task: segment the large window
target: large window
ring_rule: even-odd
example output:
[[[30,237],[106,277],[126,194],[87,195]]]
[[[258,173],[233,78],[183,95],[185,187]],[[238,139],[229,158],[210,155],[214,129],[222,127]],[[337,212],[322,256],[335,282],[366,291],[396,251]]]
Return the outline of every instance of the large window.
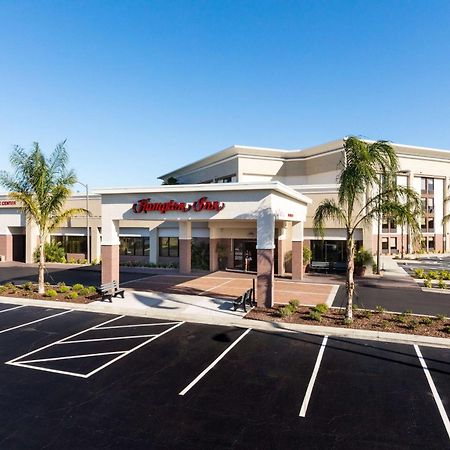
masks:
[[[421,193],[424,194],[434,194],[434,179],[432,178],[421,178]]]
[[[164,257],[178,257],[179,255],[178,241],[178,237],[160,237],[159,240],[159,256]]]
[[[60,242],[62,247],[64,248],[66,253],[87,254],[87,240],[86,236],[51,236],[51,242]]]
[[[150,249],[149,241],[149,237],[120,237],[120,255],[137,256],[148,256]]]

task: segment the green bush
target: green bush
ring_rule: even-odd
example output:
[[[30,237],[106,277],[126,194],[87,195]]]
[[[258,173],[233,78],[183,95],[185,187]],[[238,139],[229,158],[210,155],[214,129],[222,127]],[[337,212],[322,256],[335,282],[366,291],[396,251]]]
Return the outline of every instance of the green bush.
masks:
[[[313,309],[321,314],[323,314],[327,312],[329,308],[329,306],[323,303],[321,304],[316,305]]]
[[[370,319],[372,316],[372,311],[368,310],[363,310],[362,313],[363,317],[368,318],[366,319]]]
[[[438,314],[437,316],[436,314],[436,319],[440,321],[444,321],[446,320],[446,316],[442,314]]]
[[[66,263],[65,250],[62,246],[61,242],[51,242],[44,244],[44,253],[46,262]],[[35,262],[39,262],[39,247],[34,252],[33,257]]]
[[[87,288],[89,292],[89,294],[93,294],[97,292],[97,291],[96,287],[91,285],[92,286],[90,286]]]
[[[394,317],[394,321],[399,322],[397,323],[406,324],[408,321],[408,316],[403,313],[395,316]]]
[[[373,264],[373,259],[372,254],[368,251],[362,247],[356,252],[354,262],[357,267],[367,266],[368,265]]]
[[[376,305],[375,309],[377,313],[380,313],[381,314],[385,312],[385,308],[381,307],[383,306],[377,305]]]
[[[290,306],[291,305],[286,305],[278,309],[280,317],[284,318],[288,317],[292,315],[294,311],[293,310]]]
[[[440,273],[440,275],[441,279],[446,280],[450,280],[450,272],[446,270],[442,270]]]
[[[65,298],[68,299],[74,299],[78,298],[78,293],[76,292],[71,292],[67,294]]]
[[[410,329],[414,330],[415,329],[418,327],[419,323],[417,320],[410,320],[408,324],[407,323],[407,328]]]
[[[310,310],[308,317],[311,320],[320,322],[322,320],[322,316],[320,312],[313,308],[313,309]]]
[[[70,287],[63,285],[61,286],[60,286],[58,290],[59,290],[60,293],[66,293],[70,291]]]
[[[424,279],[426,276],[424,269],[415,269],[414,272],[415,276],[420,279]]]
[[[57,291],[53,289],[49,289],[45,292],[44,296],[46,297],[50,297],[53,298],[57,296]]]
[[[299,300],[295,299],[293,299],[289,301],[289,305],[294,312],[299,308],[300,304]]]
[[[305,246],[303,248],[303,262],[304,266],[305,266],[310,263],[312,256],[312,252],[310,248]]]
[[[84,288],[84,285],[82,284],[77,283],[72,286],[72,290],[75,291],[79,291]]]
[[[428,326],[432,324],[433,322],[432,318],[426,317],[421,320],[421,322],[422,324]]]
[[[432,288],[432,281],[429,279],[424,279],[424,287],[427,288]]]
[[[447,285],[445,281],[442,279],[440,279],[438,283],[438,288],[441,289],[447,289]]]
[[[6,286],[2,285],[0,285],[0,294],[5,293],[9,290],[8,289]]]
[[[88,296],[92,294],[93,293],[91,289],[89,287],[85,287],[85,288],[79,290],[78,293],[81,296]],[[94,287],[94,292],[96,292],[95,288]]]
[[[427,275],[427,278],[432,279],[434,280],[439,278],[439,272],[435,271],[429,271]]]
[[[406,310],[402,313],[402,314],[406,316],[410,316],[412,314],[412,310],[410,309]]]
[[[33,283],[29,281],[25,283],[22,286],[23,289],[27,291],[32,291],[33,289]]]
[[[443,330],[445,332],[450,334],[450,325],[448,325],[444,327]]]

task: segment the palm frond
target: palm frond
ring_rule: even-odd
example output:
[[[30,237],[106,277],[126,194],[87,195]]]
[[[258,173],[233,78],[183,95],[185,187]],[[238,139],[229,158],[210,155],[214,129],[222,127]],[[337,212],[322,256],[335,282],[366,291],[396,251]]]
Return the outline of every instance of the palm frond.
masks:
[[[335,220],[342,224],[343,226],[347,226],[347,222],[345,212],[343,208],[339,205],[332,199],[326,199],[320,203],[316,210],[313,221],[314,223],[314,229],[317,234],[322,237],[324,236],[324,231],[325,223],[329,220]]]

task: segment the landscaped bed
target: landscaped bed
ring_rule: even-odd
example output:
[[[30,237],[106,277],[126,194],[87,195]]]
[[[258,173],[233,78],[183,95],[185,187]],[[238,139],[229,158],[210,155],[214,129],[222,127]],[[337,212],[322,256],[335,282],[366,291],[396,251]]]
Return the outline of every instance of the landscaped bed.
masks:
[[[81,284],[76,284],[72,286],[68,286],[63,283],[56,285],[45,284],[45,294],[39,294],[37,284],[29,282],[22,285],[15,285],[12,283],[5,283],[4,285],[0,285],[0,296],[22,298],[70,302],[86,304],[94,301],[100,298],[94,286],[85,287]]]
[[[354,309],[353,314],[354,320],[349,324],[345,319],[345,310],[340,308],[330,308],[326,305],[318,305],[314,307],[299,306],[295,300],[288,305],[269,308],[254,308],[244,317],[248,319],[283,323],[326,326],[388,332],[401,333],[450,338],[450,320],[443,315],[432,317],[413,315],[410,310],[400,314],[387,313],[379,306],[376,311],[370,310]]]

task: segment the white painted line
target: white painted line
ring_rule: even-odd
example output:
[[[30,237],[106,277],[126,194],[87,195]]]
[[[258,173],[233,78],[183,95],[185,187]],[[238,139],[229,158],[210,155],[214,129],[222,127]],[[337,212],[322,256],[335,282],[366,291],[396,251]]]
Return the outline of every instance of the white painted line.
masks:
[[[3,330],[0,331],[0,334],[10,331],[36,323],[62,315],[72,312],[74,311],[72,310],[68,310],[55,314],[39,319],[32,321],[19,325]]]
[[[321,346],[319,350],[316,362],[308,385],[302,405],[300,410],[299,417],[305,417],[308,406],[312,392],[322,359],[324,352],[326,344],[327,344],[328,336],[324,336]]]
[[[112,351],[114,352],[109,352],[95,353],[78,355],[64,356],[48,358],[41,359],[27,360],[23,360],[20,362],[15,364],[27,364],[39,362],[43,362],[63,360],[94,357],[100,356],[104,356],[124,353],[126,351]]]
[[[251,330],[249,327],[245,332],[240,335],[233,343],[206,368],[190,383],[178,394],[183,396],[202,378],[229,352],[233,347],[237,345],[239,341],[243,339]]]
[[[331,290],[325,303],[330,307],[331,307],[335,297],[338,291],[339,287],[339,285],[333,285]]]
[[[415,344],[414,347],[429,384],[432,393],[435,401],[443,422],[448,435],[450,440],[450,422],[446,412],[439,394],[437,390],[428,368],[424,358],[423,357],[419,346]]]
[[[126,356],[139,349],[149,343],[157,339],[163,335],[171,331],[185,323],[184,321],[178,323],[172,327],[153,337],[145,341],[132,349],[127,351],[121,355],[108,362],[87,374],[86,377],[87,378],[91,376],[117,361]]]
[[[45,349],[53,346],[68,339],[75,337],[93,329],[95,327],[91,327],[89,328],[81,331],[67,337],[66,337],[42,347],[15,358],[7,362],[4,363],[7,364],[12,364],[19,360],[24,358],[30,355],[38,352]],[[99,325],[103,325],[125,317],[125,316],[121,315],[123,316],[118,316],[106,321]],[[69,312],[72,311],[71,309]]]
[[[143,327],[151,326],[164,325],[173,325],[178,323],[180,322],[161,322],[159,323],[140,324],[128,325],[109,326],[103,327],[96,327],[95,330],[118,329],[124,328]]]
[[[42,371],[55,373],[60,374],[68,375],[81,378],[87,378],[86,375],[75,372],[71,372],[54,369],[47,368],[43,367],[29,365],[16,362],[14,363],[5,363],[7,364],[19,367],[28,368]]]
[[[6,309],[0,310],[0,313],[2,313],[17,309],[25,307],[27,305],[20,305],[18,306],[13,307]]]
[[[233,281],[234,280],[229,280],[215,286],[208,289],[202,291],[199,295],[203,295],[203,294],[211,291],[227,284]]]
[[[61,345],[77,343],[96,342],[105,341],[118,340],[125,339],[129,339],[144,338],[158,336],[158,335],[153,334],[149,334],[147,335],[125,336],[117,337],[97,338],[89,339],[69,340],[71,341],[66,340],[62,342],[60,342],[56,345]]]

